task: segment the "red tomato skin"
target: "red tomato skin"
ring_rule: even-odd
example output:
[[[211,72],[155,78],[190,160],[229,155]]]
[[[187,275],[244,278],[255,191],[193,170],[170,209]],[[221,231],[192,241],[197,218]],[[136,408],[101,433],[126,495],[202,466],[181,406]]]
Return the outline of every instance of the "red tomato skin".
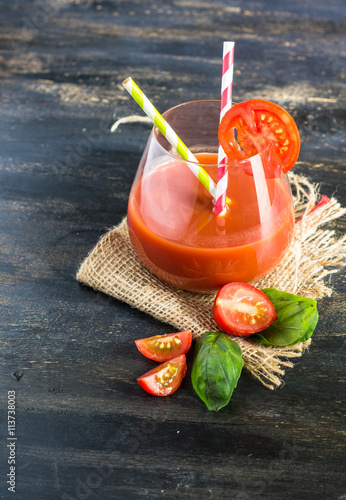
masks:
[[[268,130],[258,120],[255,115],[262,112],[271,114],[273,118],[272,123],[275,124],[275,118],[280,121],[280,125],[278,129],[288,135],[284,138],[289,140],[289,148],[284,143],[280,144],[279,138],[280,132],[277,136],[278,145],[273,147],[278,151],[283,147],[288,152],[282,156],[280,164],[283,172],[286,173],[292,168],[298,159],[300,148],[300,135],[296,123],[289,113],[283,108],[276,104],[269,101],[257,99],[253,99],[236,104],[224,115],[219,128],[219,140],[225,152],[231,161],[242,160],[262,151],[268,143],[268,141],[275,145],[275,139],[271,133],[271,140],[268,135]],[[237,122],[240,117],[245,124],[244,129],[245,135],[252,138],[253,143],[246,155],[235,139],[233,127]],[[278,176],[270,165],[267,177],[272,178]],[[251,170],[244,165],[246,173],[252,174]]]
[[[192,333],[189,329],[181,332],[159,335],[142,339],[135,340],[135,343],[139,351],[146,357],[155,361],[160,362],[164,362],[176,357],[182,354],[186,354],[191,346],[192,340]],[[168,352],[157,352],[152,348],[150,348],[147,344],[151,342],[155,343],[157,341],[166,343],[164,342],[169,339],[169,337],[172,337],[172,343],[176,343],[174,339],[178,339],[180,343],[176,342],[177,346],[172,351]]]
[[[143,375],[137,379],[138,382],[144,390],[150,394],[157,396],[166,396],[171,394],[175,392],[179,387],[186,373],[187,369],[186,358],[185,353],[179,356],[159,365],[153,369],[147,372]],[[170,385],[164,386],[160,385],[157,381],[156,375],[161,372],[163,375],[167,365],[173,365],[177,366],[177,372],[173,381]]]
[[[259,332],[265,329],[273,323],[277,318],[276,312],[274,306],[265,294],[258,289],[246,283],[234,282],[226,285],[220,289],[216,296],[213,307],[213,312],[214,318],[219,328],[225,332],[234,336],[249,336]],[[235,291],[239,289],[243,290],[245,294],[257,296],[257,301],[264,303],[267,309],[266,315],[261,322],[253,325],[243,321],[241,328],[227,315],[219,300],[220,298],[227,300],[225,297],[228,293],[234,290]]]

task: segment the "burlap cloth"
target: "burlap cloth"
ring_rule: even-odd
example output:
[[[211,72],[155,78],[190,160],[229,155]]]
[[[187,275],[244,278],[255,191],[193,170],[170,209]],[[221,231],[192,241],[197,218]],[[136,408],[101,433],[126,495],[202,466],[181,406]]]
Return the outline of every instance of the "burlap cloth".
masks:
[[[122,222],[105,234],[82,263],[77,273],[77,280],[145,312],[178,330],[191,329],[196,339],[202,332],[219,330],[213,318],[212,309],[215,294],[202,294],[180,290],[165,283],[150,273],[140,262],[132,249],[127,228],[126,217]],[[308,214],[318,201],[318,185],[312,185],[306,177],[290,174],[290,180],[294,197],[296,216],[305,215],[295,226],[294,237],[289,251],[279,266],[263,279],[256,283],[257,288],[270,287],[316,299],[331,295],[332,289],[326,283],[326,278],[332,273],[337,272],[339,266],[345,264],[346,250],[346,237],[337,237],[334,231],[327,228],[326,223],[345,214],[346,210],[333,198],[328,203]],[[293,367],[292,358],[300,357],[311,341],[287,347],[266,347],[241,337],[234,337],[242,349],[245,367],[267,387],[273,389],[283,383],[282,378],[287,367]]]

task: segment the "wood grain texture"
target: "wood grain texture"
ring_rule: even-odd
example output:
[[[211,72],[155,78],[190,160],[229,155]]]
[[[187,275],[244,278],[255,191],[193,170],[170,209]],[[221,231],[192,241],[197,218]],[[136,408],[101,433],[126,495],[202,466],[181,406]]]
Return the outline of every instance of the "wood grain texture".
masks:
[[[152,398],[141,390],[135,379],[153,365],[140,355],[132,341],[137,338],[170,331],[169,327],[123,304],[78,284],[74,277],[78,265],[105,230],[120,222],[126,212],[127,197],[150,129],[142,125],[122,126],[116,135],[108,132],[113,119],[139,111],[122,88],[121,81],[131,74],[161,111],[181,101],[219,96],[222,40],[236,40],[234,84],[234,99],[266,98],[285,106],[295,116],[302,138],[302,150],[296,170],[321,183],[321,194],[334,195],[346,206],[345,159],[346,102],[345,63],[345,3],[341,0],[274,1],[140,0],[0,1],[1,118],[0,122],[1,236],[1,443],[6,444],[6,391],[17,390],[17,500],[117,499],[121,500],[174,499],[234,499],[341,500],[346,494],[344,477],[345,445],[343,421],[345,332],[345,271],[329,276],[336,294],[319,302],[320,320],[310,349],[285,376],[285,387],[271,393],[245,372],[227,409],[210,414],[194,393],[188,373],[180,390],[169,398]],[[0,498],[11,498],[6,486],[7,452],[3,445],[1,452]],[[330,225],[339,235],[345,232],[346,217]]]

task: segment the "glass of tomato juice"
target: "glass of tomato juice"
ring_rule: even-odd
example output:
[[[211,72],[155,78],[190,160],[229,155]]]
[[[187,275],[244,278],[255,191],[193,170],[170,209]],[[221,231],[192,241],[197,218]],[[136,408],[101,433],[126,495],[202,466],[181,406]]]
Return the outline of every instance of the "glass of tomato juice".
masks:
[[[250,283],[255,282],[273,270],[282,259],[291,242],[294,225],[294,212],[292,196],[288,180],[280,167],[280,162],[271,146],[265,146],[261,152],[249,159],[228,163],[227,208],[224,215],[215,216],[213,199],[208,191],[195,176],[158,129],[154,127],[149,138],[130,192],[127,217],[130,238],[134,249],[142,263],[155,275],[172,285],[184,289],[203,292],[215,291],[230,282],[240,281]],[[220,111],[220,100],[201,100],[181,104],[166,111],[163,116],[194,155],[198,162],[216,183],[217,178],[218,160],[218,130]]]

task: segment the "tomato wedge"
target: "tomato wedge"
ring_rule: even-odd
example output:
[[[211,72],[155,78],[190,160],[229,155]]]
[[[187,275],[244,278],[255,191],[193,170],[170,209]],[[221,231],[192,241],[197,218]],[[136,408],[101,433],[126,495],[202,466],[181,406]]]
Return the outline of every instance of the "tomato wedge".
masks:
[[[288,172],[294,165],[298,159],[300,148],[300,138],[297,126],[293,118],[287,111],[276,104],[265,100],[254,99],[235,104],[224,116],[219,127],[219,141],[229,159],[233,161],[236,160],[243,160],[259,153],[270,143],[280,161],[280,165],[284,173]]]
[[[186,354],[191,345],[192,339],[192,332],[188,330],[181,332],[154,336],[149,338],[139,339],[135,341],[137,347],[142,354],[148,358],[160,362],[167,361],[181,354]]]
[[[150,394],[158,396],[166,396],[171,394],[177,390],[181,383],[186,373],[187,368],[185,355],[183,354],[159,365],[155,368],[149,371],[137,379],[142,388]]]
[[[256,288],[248,284],[235,282],[226,285],[220,289],[214,301],[213,312],[216,323],[224,332],[237,336],[248,336],[263,330],[269,326],[277,317],[274,306],[265,294]]]

